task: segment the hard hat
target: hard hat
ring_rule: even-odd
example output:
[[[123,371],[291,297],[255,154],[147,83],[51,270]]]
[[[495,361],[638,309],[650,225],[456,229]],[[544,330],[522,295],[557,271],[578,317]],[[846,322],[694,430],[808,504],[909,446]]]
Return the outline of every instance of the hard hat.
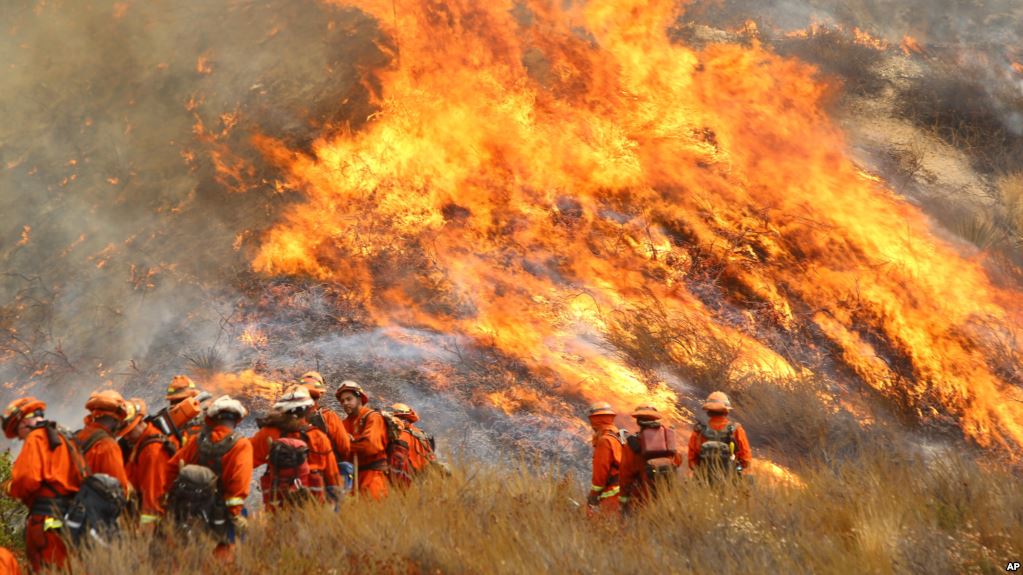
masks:
[[[724,392],[719,391],[715,391],[708,396],[702,407],[705,411],[712,412],[717,412],[721,411],[728,412],[732,410],[732,406],[728,397]]]
[[[147,406],[145,402],[142,398],[132,398],[126,402],[126,409],[127,413],[122,427],[118,432],[119,437],[125,436],[138,426],[147,416]]]
[[[591,405],[588,410],[588,416],[591,417],[603,415],[608,415],[612,416],[617,415],[610,403],[604,402],[599,402]]]
[[[0,420],[5,436],[12,439],[17,437],[17,429],[24,418],[36,414],[41,418],[46,407],[45,403],[33,397],[23,397],[13,401],[6,407]]]
[[[369,400],[367,393],[363,389],[357,382],[350,380],[344,380],[335,393],[335,396],[340,402],[341,394],[345,392],[350,392],[359,396],[363,405],[367,404]]]
[[[184,399],[197,396],[200,392],[192,379],[185,375],[175,375],[172,379],[167,389],[165,398],[171,402],[184,400]]]
[[[663,416],[655,407],[643,405],[636,408],[631,415],[633,417],[637,419],[650,420],[660,420]]]
[[[239,401],[232,398],[228,395],[222,395],[213,400],[204,407],[204,412],[206,416],[212,419],[223,418],[229,416],[233,416],[238,420],[244,419],[248,414],[247,410]]]
[[[302,385],[297,385],[290,388],[277,400],[273,406],[274,410],[281,412],[288,412],[299,409],[306,409],[313,406],[314,402],[308,389]]]
[[[394,416],[405,420],[412,424],[420,420],[415,411],[409,406],[403,403],[394,403],[390,409]]]
[[[305,387],[309,392],[313,400],[318,400],[326,389],[324,379],[320,373],[316,371],[309,371],[302,375],[299,380],[299,384]]]
[[[127,414],[127,407],[126,402],[121,394],[115,390],[109,389],[94,392],[90,395],[84,407],[90,412],[90,417],[94,419],[99,417],[108,416],[114,417],[119,420],[123,420]]]

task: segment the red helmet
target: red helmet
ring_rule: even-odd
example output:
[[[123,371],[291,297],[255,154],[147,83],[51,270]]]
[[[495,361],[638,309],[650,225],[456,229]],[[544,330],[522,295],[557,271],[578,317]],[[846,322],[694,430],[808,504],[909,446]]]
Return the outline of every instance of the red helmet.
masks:
[[[115,390],[109,389],[93,392],[86,402],[85,407],[90,413],[90,417],[94,419],[103,416],[111,416],[119,420],[124,420],[128,414],[128,410],[127,403],[121,394]]]
[[[324,379],[320,373],[316,371],[310,371],[301,376],[298,383],[303,386],[309,391],[310,395],[314,401],[319,399],[322,395],[326,388]]]
[[[172,379],[166,391],[165,399],[171,402],[180,401],[192,397],[197,397],[200,393],[192,379],[185,375],[175,375]]]

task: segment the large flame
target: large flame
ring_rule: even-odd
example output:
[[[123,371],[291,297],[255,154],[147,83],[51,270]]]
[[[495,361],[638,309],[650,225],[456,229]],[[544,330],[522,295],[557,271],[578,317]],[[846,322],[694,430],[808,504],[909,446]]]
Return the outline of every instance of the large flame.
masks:
[[[958,417],[965,434],[983,445],[1023,446],[1023,409],[1017,388],[1001,378],[985,353],[985,326],[1010,329],[1019,322],[1020,294],[995,288],[978,262],[968,260],[932,233],[924,216],[846,159],[843,138],[821,109],[829,88],[814,81],[812,67],[776,56],[760,46],[716,45],[698,51],[671,41],[668,30],[678,16],[674,0],[596,0],[565,10],[560,2],[391,0],[336,0],[368,11],[390,30],[396,49],[394,66],[381,72],[379,111],[359,133],[336,128],[315,143],[311,156],[265,138],[259,144],[306,198],[266,235],[253,266],[262,273],[307,276],[359,289],[378,324],[415,326],[461,334],[512,357],[574,397],[592,400],[612,398],[622,407],[644,402],[673,410],[680,391],[626,360],[608,344],[610,333],[627,347],[656,326],[634,326],[638,311],[655,309],[664,326],[687,326],[687,336],[662,337],[670,363],[698,366],[717,345],[740,350],[728,375],[789,378],[805,370],[794,351],[755,336],[767,324],[776,332],[820,341],[849,374],[925,416],[936,412]],[[507,409],[508,393],[491,398]]]

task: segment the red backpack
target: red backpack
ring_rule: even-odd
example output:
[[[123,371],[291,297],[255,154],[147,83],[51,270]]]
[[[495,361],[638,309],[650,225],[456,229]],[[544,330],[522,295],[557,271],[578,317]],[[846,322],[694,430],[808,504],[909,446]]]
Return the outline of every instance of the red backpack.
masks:
[[[307,498],[311,488],[315,489],[308,460],[309,444],[303,439],[283,437],[272,441],[267,461],[267,471],[261,482],[266,503],[273,505]]]
[[[645,461],[645,471],[642,480],[652,483],[673,478],[676,472],[675,458],[678,451],[675,431],[658,423],[643,425],[638,433],[628,438],[628,446]]]

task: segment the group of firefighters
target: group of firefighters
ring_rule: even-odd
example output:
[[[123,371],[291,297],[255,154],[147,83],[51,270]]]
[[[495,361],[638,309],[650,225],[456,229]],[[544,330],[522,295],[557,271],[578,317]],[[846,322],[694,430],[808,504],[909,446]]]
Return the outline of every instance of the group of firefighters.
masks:
[[[46,403],[30,396],[17,399],[7,407],[0,422],[6,437],[24,441],[8,481],[0,486],[3,493],[27,505],[29,513],[25,530],[25,551],[33,570],[66,564],[68,545],[85,538],[102,539],[105,528],[113,529],[124,510],[137,519],[144,529],[153,529],[163,519],[191,528],[198,524],[217,537],[216,556],[230,558],[235,537],[247,527],[245,504],[255,467],[267,465],[259,482],[265,507],[271,511],[297,501],[315,501],[336,505],[347,490],[376,500],[387,496],[390,486],[406,486],[436,463],[433,439],[414,424],[419,420],[414,408],[399,403],[384,411],[369,408],[369,395],[355,381],[344,381],[335,392],[345,417],[318,403],[328,388],[319,372],[308,372],[278,398],[268,416],[257,420],[258,432],[247,438],[237,428],[249,413],[242,403],[228,395],[212,398],[186,376],[175,376],[166,392],[167,407],[151,414],[142,398],[125,399],[115,390],[96,391],[88,398],[84,428],[72,434],[45,417]],[[0,548],[0,568],[10,556]]]
[[[593,432],[592,484],[587,500],[590,509],[599,512],[626,513],[649,498],[660,483],[676,476],[683,463],[683,452],[676,443],[674,430],[662,423],[662,414],[653,406],[639,406],[631,414],[640,430],[630,435],[615,426],[616,413],[608,402],[591,405],[588,416]],[[702,406],[708,417],[708,421],[696,423],[690,436],[687,450],[688,468],[694,475],[708,481],[736,480],[752,463],[752,453],[745,429],[739,424],[728,419],[733,406],[725,393],[717,391],[710,394]]]
[[[368,394],[354,381],[343,381],[335,393],[344,417],[319,403],[328,388],[319,372],[308,372],[282,393],[267,416],[257,420],[258,430],[249,438],[237,430],[249,411],[229,394],[213,398],[186,376],[175,376],[166,391],[167,406],[151,414],[142,398],[125,399],[115,390],[96,391],[87,399],[85,426],[74,434],[45,418],[46,403],[32,397],[19,398],[8,405],[0,421],[6,437],[24,441],[9,480],[0,486],[3,493],[24,503],[29,511],[25,532],[25,551],[33,570],[66,564],[68,546],[89,537],[102,541],[106,529],[114,529],[124,511],[146,529],[154,529],[161,521],[179,527],[199,525],[217,538],[216,556],[230,559],[235,539],[247,524],[246,502],[255,467],[267,466],[259,481],[264,507],[270,511],[297,502],[317,501],[335,507],[347,491],[377,500],[387,496],[390,487],[404,487],[430,469],[444,469],[436,461],[433,438],[414,425],[420,418],[410,406],[398,403],[383,411],[370,408]],[[663,423],[657,408],[642,405],[631,413],[640,431],[629,434],[615,426],[616,413],[609,403],[593,404],[588,413],[593,432],[592,487],[586,500],[592,513],[627,512],[650,497],[660,483],[676,475],[684,460],[673,429]],[[688,444],[688,468],[705,477],[738,476],[753,458],[744,429],[728,419],[732,404],[723,392],[713,392],[702,405],[710,420],[695,427]],[[0,549],[0,573],[17,573],[17,564],[6,550]]]

